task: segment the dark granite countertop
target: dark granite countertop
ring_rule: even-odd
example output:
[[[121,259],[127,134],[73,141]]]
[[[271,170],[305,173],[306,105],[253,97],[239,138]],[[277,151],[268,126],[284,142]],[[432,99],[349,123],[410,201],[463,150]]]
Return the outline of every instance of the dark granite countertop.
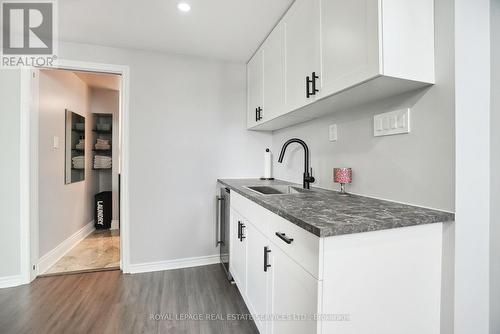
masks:
[[[291,185],[302,186],[291,183],[277,180],[273,181],[264,181],[257,179],[218,179],[220,183],[278,215],[317,236],[324,237],[373,231],[433,223],[454,221],[454,213],[434,210],[356,195],[342,196],[338,192],[316,188],[312,188],[311,192],[297,194],[277,195],[262,195],[254,191],[245,188],[245,186],[268,185]]]

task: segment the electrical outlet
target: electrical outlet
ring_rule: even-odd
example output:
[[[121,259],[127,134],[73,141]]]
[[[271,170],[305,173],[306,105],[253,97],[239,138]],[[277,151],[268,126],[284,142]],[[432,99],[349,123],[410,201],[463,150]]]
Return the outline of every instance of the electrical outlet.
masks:
[[[337,124],[333,124],[329,126],[329,140],[332,141],[337,141],[338,137],[338,135]]]
[[[406,109],[398,110],[374,116],[374,136],[383,136],[410,133],[410,109],[408,108]]]

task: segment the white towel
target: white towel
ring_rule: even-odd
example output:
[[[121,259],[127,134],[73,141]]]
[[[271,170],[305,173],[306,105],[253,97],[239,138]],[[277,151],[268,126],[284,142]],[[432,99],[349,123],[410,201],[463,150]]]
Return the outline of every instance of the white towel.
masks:
[[[94,158],[94,168],[99,169],[110,169],[112,166],[112,158],[108,156],[96,155]]]

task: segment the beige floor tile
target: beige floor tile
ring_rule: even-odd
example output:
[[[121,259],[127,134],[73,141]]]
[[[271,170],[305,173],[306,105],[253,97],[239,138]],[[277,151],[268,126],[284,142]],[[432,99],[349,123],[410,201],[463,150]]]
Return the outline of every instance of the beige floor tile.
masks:
[[[119,238],[119,230],[96,230],[79,243],[44,274],[50,274],[68,272],[87,270],[103,269],[119,267],[120,256],[119,247],[120,243]]]

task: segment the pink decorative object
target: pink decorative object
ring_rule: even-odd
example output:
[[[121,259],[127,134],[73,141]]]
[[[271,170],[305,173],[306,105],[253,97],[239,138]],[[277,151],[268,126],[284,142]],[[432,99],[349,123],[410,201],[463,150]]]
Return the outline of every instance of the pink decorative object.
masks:
[[[336,183],[340,183],[341,187],[340,194],[346,195],[347,193],[345,190],[345,184],[347,183],[351,183],[352,181],[352,169],[350,168],[334,168],[333,172],[334,176],[334,182]]]

